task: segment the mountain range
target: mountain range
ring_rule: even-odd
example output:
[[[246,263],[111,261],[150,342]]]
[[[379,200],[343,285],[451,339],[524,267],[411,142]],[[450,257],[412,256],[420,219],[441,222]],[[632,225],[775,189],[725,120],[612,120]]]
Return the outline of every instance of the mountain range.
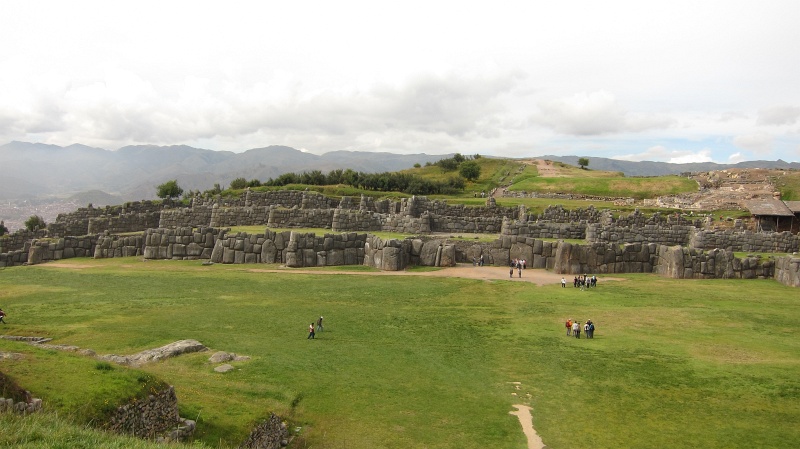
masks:
[[[200,149],[187,146],[161,146],[147,145],[127,146],[114,151],[77,144],[62,147],[55,145],[14,141],[0,147],[0,200],[55,198],[68,198],[75,195],[94,198],[94,204],[119,204],[123,202],[155,198],[156,186],[174,178],[184,190],[208,190],[217,182],[224,188],[234,179],[241,177],[265,181],[285,173],[319,170],[325,173],[334,169],[349,169],[371,173],[409,169],[416,163],[434,162],[452,155],[402,154],[369,152],[337,151],[316,155],[284,146],[273,146],[251,149],[241,153]],[[703,171],[720,170],[731,167],[800,169],[800,163],[780,161],[751,161],[734,164],[701,163],[679,164],[660,162],[634,162],[587,156],[590,169],[622,172],[627,176],[654,176]],[[578,156],[548,156],[530,156],[537,159],[547,159],[577,166]]]

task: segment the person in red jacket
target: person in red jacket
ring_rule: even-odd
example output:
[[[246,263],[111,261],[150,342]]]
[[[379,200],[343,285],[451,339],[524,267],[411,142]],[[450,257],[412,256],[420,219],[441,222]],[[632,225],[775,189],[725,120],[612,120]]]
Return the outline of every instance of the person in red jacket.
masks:
[[[572,324],[573,324],[571,320],[572,319],[568,319],[565,324],[566,330],[566,334],[567,336],[571,336]]]

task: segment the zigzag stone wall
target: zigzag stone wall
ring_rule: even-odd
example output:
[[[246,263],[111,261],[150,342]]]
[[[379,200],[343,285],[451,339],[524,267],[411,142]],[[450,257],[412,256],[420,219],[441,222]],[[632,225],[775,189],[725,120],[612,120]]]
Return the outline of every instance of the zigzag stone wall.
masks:
[[[143,255],[144,259],[162,259],[185,260],[210,259],[217,237],[224,230],[206,227],[196,228],[184,227],[169,229],[148,229],[145,234]]]
[[[133,236],[105,235],[99,237],[94,250],[93,255],[94,259],[121,257],[142,256],[143,254],[145,238],[145,233]]]
[[[28,231],[27,229],[21,229],[11,233],[0,236],[0,253],[4,253],[21,250],[27,250],[31,240],[43,238],[47,237],[49,231],[45,230]]]
[[[80,257],[92,257],[98,236],[82,236],[80,237],[67,237],[51,240],[36,240],[32,241],[28,254],[27,263],[30,265],[69,258]]]

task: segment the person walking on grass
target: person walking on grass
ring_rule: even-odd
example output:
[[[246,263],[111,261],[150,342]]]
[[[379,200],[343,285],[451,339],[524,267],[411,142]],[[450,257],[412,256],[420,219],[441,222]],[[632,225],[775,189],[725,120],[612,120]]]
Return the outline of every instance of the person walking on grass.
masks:
[[[580,339],[580,335],[581,329],[580,322],[577,322],[577,321],[573,323],[572,330],[575,337],[575,338]]]
[[[565,322],[566,330],[566,334],[568,337],[571,336],[571,332],[573,324],[571,320],[572,319],[567,319],[566,324]]]
[[[561,283],[562,288],[566,288],[566,279],[563,277],[562,276]]]
[[[589,323],[587,338],[593,339],[593,336],[595,328],[594,323],[590,320],[588,320],[587,323]]]
[[[321,332],[323,331],[323,318],[324,317],[320,316],[316,324],[316,331]]]
[[[314,323],[312,322],[309,327],[309,334],[307,338],[308,339],[315,339],[315,334]]]
[[[588,320],[584,325],[583,328],[584,334],[587,339],[590,338],[590,334],[589,332],[590,324]]]

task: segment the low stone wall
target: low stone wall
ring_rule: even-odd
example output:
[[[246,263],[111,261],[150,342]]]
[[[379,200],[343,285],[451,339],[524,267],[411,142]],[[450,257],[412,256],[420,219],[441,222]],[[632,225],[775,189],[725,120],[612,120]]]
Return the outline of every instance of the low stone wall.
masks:
[[[155,439],[160,436],[162,440],[181,440],[191,435],[195,427],[194,422],[182,419],[179,415],[178,410],[177,398],[173,387],[169,387],[151,394],[145,400],[136,400],[117,409],[108,420],[104,427],[113,432],[130,435],[145,439]],[[162,434],[167,434],[166,439]]]
[[[15,401],[11,398],[4,398],[0,397],[0,413],[4,413],[11,412],[21,414],[29,414],[41,411],[42,407],[42,400],[38,398],[32,398],[28,401]]]
[[[794,256],[784,256],[786,257],[777,258],[775,264],[775,271],[774,276],[777,281],[785,285],[796,287],[800,287],[800,257]]]
[[[12,251],[4,253],[0,253],[0,268],[16,266],[22,265],[27,263],[29,250],[25,249],[19,249],[21,250]]]
[[[269,418],[254,428],[248,438],[238,447],[244,449],[277,449],[287,446],[289,434],[286,426],[277,415],[271,414]]]

